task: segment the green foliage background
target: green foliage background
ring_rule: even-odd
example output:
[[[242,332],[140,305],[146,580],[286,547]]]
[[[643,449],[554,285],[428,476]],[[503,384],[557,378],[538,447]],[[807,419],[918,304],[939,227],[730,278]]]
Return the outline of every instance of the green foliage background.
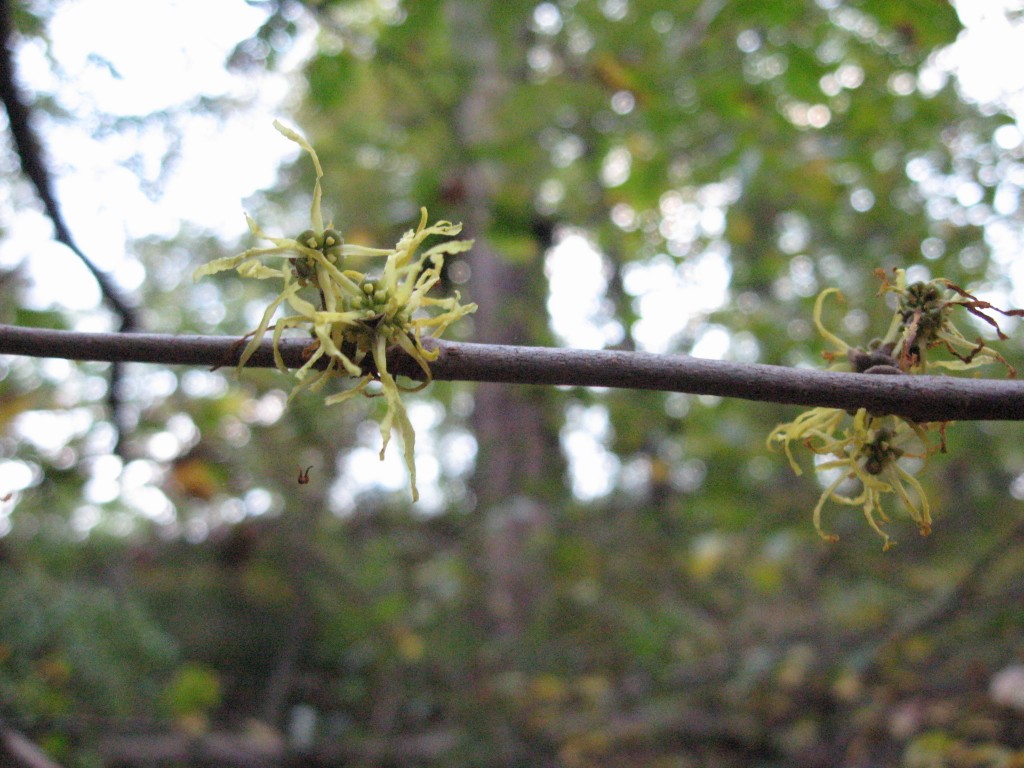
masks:
[[[854,509],[825,512],[841,543],[820,543],[808,519],[821,488],[762,447],[769,428],[796,415],[793,408],[645,392],[496,388],[437,382],[409,402],[430,425],[418,458],[437,461],[436,505],[425,512],[407,503],[404,476],[389,489],[359,483],[346,462],[375,445],[369,404],[325,412],[314,395],[281,410],[285,378],[274,372],[223,373],[132,366],[124,391],[135,425],[116,470],[167,496],[162,514],[144,517],[128,494],[86,505],[82,490],[112,457],[103,365],[54,366],[11,357],[0,360],[0,451],[32,471],[32,482],[16,495],[0,545],[0,714],[69,765],[97,765],[113,734],[233,732],[287,745],[297,707],[315,712],[314,752],[324,765],[842,765],[1006,765],[1024,762],[1022,715],[988,697],[989,680],[1024,654],[1021,492],[1024,458],[1017,424],[958,424],[922,479],[932,495],[935,532],[925,540],[893,509],[896,548],[886,555]],[[700,1],[271,2],[257,36],[239,42],[229,65],[243,71],[273,70],[306,29],[315,30],[290,116],[319,150],[333,222],[353,243],[392,243],[425,204],[433,217],[464,221],[480,244],[449,281],[482,309],[462,337],[478,342],[561,343],[550,326],[545,254],[568,233],[582,233],[600,252],[607,284],[599,312],[619,348],[637,348],[644,298],[629,291],[644,270],[695,280],[687,266],[718,253],[729,271],[727,302],[708,314],[682,306],[658,346],[686,354],[714,327],[727,333],[729,358],[817,366],[821,347],[808,321],[816,292],[837,285],[849,299],[828,321],[862,344],[889,321],[873,270],[906,267],[996,296],[1015,295],[993,232],[1017,232],[1022,145],[992,139],[1012,118],[1003,107],[965,101],[939,55],[962,30],[955,8],[936,0]],[[131,243],[150,276],[137,295],[148,331],[243,334],[264,288],[221,275],[202,288],[162,278],[250,244],[227,243],[183,225],[178,237]],[[607,415],[606,445],[620,470],[609,494],[585,501],[573,496],[566,457],[567,413]],[[257,220],[304,228],[312,171],[302,158],[249,210]],[[17,273],[0,282],[4,322],[73,327],[68,313],[20,311]],[[74,418],[69,440],[54,451],[23,435],[26,413]],[[15,3],[23,39],[45,43],[50,7]],[[170,432],[181,448],[170,459],[155,449]],[[998,348],[1020,368],[1019,337]],[[297,468],[312,465],[310,484],[296,484]],[[498,459],[503,441],[523,449]]]

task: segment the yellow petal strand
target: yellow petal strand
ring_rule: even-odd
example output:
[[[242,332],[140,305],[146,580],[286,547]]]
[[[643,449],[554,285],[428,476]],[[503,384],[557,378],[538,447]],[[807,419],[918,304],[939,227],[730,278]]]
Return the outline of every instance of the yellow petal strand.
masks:
[[[427,294],[440,282],[445,256],[466,252],[473,245],[471,240],[447,240],[416,255],[421,244],[431,236],[453,237],[462,231],[462,225],[441,220],[428,227],[428,211],[421,207],[418,225],[404,233],[394,248],[384,249],[345,243],[328,254],[311,243],[268,235],[252,217],[245,215],[251,236],[271,244],[267,247],[255,247],[233,256],[213,260],[195,270],[194,279],[234,269],[244,278],[282,280],[281,292],[269,303],[239,358],[239,369],[243,368],[271,330],[274,363],[279,370],[288,370],[280,348],[285,331],[292,329],[310,333],[311,341],[302,365],[292,372],[296,380],[288,401],[303,391],[317,391],[339,376],[356,379],[354,386],[324,398],[327,405],[343,403],[357,395],[383,396],[385,411],[380,420],[383,459],[394,428],[400,432],[414,502],[418,497],[414,457],[415,433],[400,394],[424,388],[432,379],[429,362],[438,358],[438,350],[423,348],[422,335],[425,331],[439,337],[450,324],[476,310],[476,304],[461,304],[459,294],[435,299]],[[296,131],[275,120],[274,128],[309,155],[316,171],[310,218],[318,239],[324,230],[321,207],[323,170],[314,148]],[[394,345],[413,358],[423,372],[423,380],[407,387],[399,384],[387,368],[387,349]],[[340,268],[341,258],[385,256],[380,278],[372,278],[360,271]],[[789,448],[790,441],[814,428],[831,429],[821,416],[801,427],[799,422],[776,429],[775,438]],[[285,303],[294,312],[271,325],[276,313]],[[361,367],[367,356],[372,356],[377,372],[368,375]],[[380,380],[380,393],[370,392],[370,382]],[[271,256],[277,263],[263,263]],[[372,279],[372,291],[364,290]],[[822,432],[823,443],[831,436]]]
[[[471,249],[475,241],[473,240],[457,240],[441,243],[436,245],[424,252],[423,256],[426,260],[437,255],[452,255],[464,252]]]
[[[239,359],[237,369],[240,372],[259,346],[266,332],[272,318],[274,314],[283,301],[288,297],[290,292],[294,291],[294,286],[290,290],[288,288],[276,297],[266,309],[256,330],[252,332],[252,338],[246,347]]]
[[[816,328],[819,333],[826,341],[835,346],[837,351],[845,354],[849,349],[849,345],[844,341],[829,331],[825,328],[822,320],[822,316],[824,301],[826,297],[832,294],[836,294],[838,299],[842,301],[842,293],[837,288],[827,288],[817,295],[813,312],[813,321]]]
[[[864,515],[869,525],[883,540],[883,551],[888,551],[894,543],[886,532],[882,530],[874,516],[876,510],[884,520],[887,520],[883,512],[876,494],[871,494],[864,505]]]
[[[901,479],[909,483],[917,496],[920,505],[919,509],[913,505],[905,490],[900,487],[904,501],[918,525],[922,535],[928,535],[931,531],[932,521],[928,499],[924,489],[920,482],[911,474],[897,465],[895,469]]]
[[[365,375],[356,385],[348,389],[330,396],[325,399],[325,404],[329,406],[339,404],[347,401],[356,395],[363,393],[366,387],[373,379],[371,375]]]
[[[287,138],[298,144],[312,159],[316,173],[316,177],[311,208],[311,222],[314,232],[321,233],[324,229],[321,210],[322,188],[321,180],[324,174],[315,149],[297,132],[275,120],[273,124],[278,131]]]
[[[362,257],[371,256],[387,256],[393,253],[393,249],[385,249],[368,247],[350,243],[346,243],[341,246],[341,256],[348,256]]]
[[[377,367],[386,406],[386,413],[380,424],[380,429],[383,441],[380,457],[383,461],[393,424],[396,423],[402,438],[404,458],[409,473],[413,502],[417,501],[419,496],[416,484],[416,474],[414,457],[415,445],[415,433],[401,398],[396,382],[387,369],[386,350],[386,338],[378,336],[373,351],[374,361]]]
[[[242,263],[237,267],[237,271],[240,276],[256,279],[283,278],[284,274],[281,270],[268,267],[255,260],[251,260]]]
[[[323,177],[323,171],[318,158],[317,154],[312,146],[299,133],[288,127],[276,120],[272,123],[276,130],[289,139],[297,144],[311,156],[318,179]]]
[[[300,316],[291,316],[280,319],[275,325],[274,332],[272,338],[274,359],[276,367],[282,372],[287,372],[288,370],[280,353],[279,346],[283,331],[288,328],[300,327],[306,318]]]
[[[247,252],[233,256],[219,258],[202,265],[193,271],[193,280],[197,281],[202,277],[218,273],[227,270],[234,269],[248,258],[249,254]]]
[[[418,391],[426,387],[432,381],[432,374],[426,360],[421,352],[421,348],[416,344],[407,336],[403,335],[399,335],[397,339],[399,346],[411,357],[415,360],[425,375],[425,379],[412,389],[407,388],[405,391]]]
[[[821,523],[821,513],[824,505],[838,487],[846,478],[841,474],[834,482],[823,491],[813,511],[812,517],[814,526],[820,537],[826,541],[831,542],[835,542],[839,540],[839,536],[834,534],[828,534],[823,531]]]
[[[348,356],[343,353],[331,335],[329,326],[323,325],[319,325],[314,328],[317,337],[320,341],[321,345],[321,349],[333,359],[342,365],[350,376],[358,378],[364,375],[362,369],[357,366]]]

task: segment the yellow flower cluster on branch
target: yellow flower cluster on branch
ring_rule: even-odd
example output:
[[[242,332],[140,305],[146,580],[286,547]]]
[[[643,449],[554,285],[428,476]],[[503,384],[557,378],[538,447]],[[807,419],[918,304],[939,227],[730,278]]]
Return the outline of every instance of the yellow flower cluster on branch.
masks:
[[[383,444],[380,453],[382,460],[394,428],[400,432],[414,501],[418,498],[414,459],[415,433],[399,393],[420,390],[432,380],[429,364],[438,354],[423,347],[423,336],[440,336],[451,323],[476,310],[476,304],[462,304],[458,293],[439,299],[428,294],[440,280],[445,256],[466,251],[473,245],[471,240],[448,240],[419,252],[420,246],[431,236],[455,237],[462,227],[443,220],[427,227],[427,209],[422,209],[418,226],[404,234],[393,249],[381,249],[348,244],[330,224],[325,228],[321,210],[323,171],[314,148],[296,132],[275,121],[274,128],[301,147],[312,159],[316,173],[311,212],[311,228],[293,239],[268,236],[251,217],[246,217],[252,236],[271,243],[269,247],[251,248],[240,254],[208,262],[195,271],[194,279],[232,269],[245,278],[280,280],[281,290],[268,306],[239,358],[240,371],[270,331],[278,369],[287,371],[278,346],[285,330],[301,328],[312,336],[305,363],[293,373],[297,381],[288,400],[304,389],[318,391],[333,378],[356,379],[354,386],[325,398],[328,405],[344,402],[357,394],[383,397],[387,408],[379,426]],[[396,346],[413,358],[424,372],[424,381],[409,388],[399,384],[388,370],[387,350]],[[347,257],[366,257],[383,259],[379,273],[372,275],[345,267]],[[288,314],[274,320],[282,306]],[[370,388],[371,382],[379,382],[380,388]]]
[[[768,436],[769,448],[781,444],[796,475],[803,473],[793,453],[793,445],[806,447],[814,456],[814,468],[824,488],[812,514],[815,528],[826,541],[835,541],[839,538],[822,530],[821,514],[827,501],[861,508],[870,527],[883,538],[885,550],[893,543],[880,524],[890,522],[881,504],[884,495],[893,493],[924,536],[931,532],[931,513],[926,493],[915,475],[935,452],[945,452],[945,432],[949,422],[918,423],[893,414],[873,414],[863,407],[851,413],[841,409],[818,407],[801,413],[794,421],[778,425]],[[905,270],[895,269],[893,282],[879,269],[882,285],[879,294],[896,294],[896,309],[885,337],[872,341],[866,349],[854,348],[826,328],[822,319],[825,300],[831,296],[842,298],[837,288],[827,288],[819,294],[814,305],[813,322],[821,337],[833,348],[822,352],[831,369],[870,374],[893,375],[925,374],[932,368],[961,371],[992,362],[1002,363],[1012,378],[1016,371],[981,339],[970,341],[953,322],[952,311],[959,306],[993,326],[1002,340],[1006,338],[988,310],[1011,316],[1023,316],[1024,310],[1002,311],[943,278],[907,285]],[[953,358],[935,359],[934,351],[949,353]]]

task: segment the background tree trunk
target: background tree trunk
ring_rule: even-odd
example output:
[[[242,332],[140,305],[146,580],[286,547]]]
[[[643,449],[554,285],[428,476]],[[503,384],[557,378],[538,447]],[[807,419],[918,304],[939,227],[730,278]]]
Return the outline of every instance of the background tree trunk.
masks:
[[[472,423],[478,445],[477,463],[472,485],[476,498],[480,536],[479,563],[483,573],[486,609],[491,627],[504,642],[519,639],[543,587],[540,546],[550,525],[551,509],[542,499],[560,484],[563,463],[558,448],[558,436],[547,406],[551,396],[540,388],[515,388],[483,383],[476,388]],[[474,317],[477,339],[502,344],[540,344],[547,320],[543,282],[536,279],[548,243],[539,238],[531,258],[515,264],[498,253],[487,234],[500,215],[496,212],[495,199],[502,180],[497,167],[482,160],[480,150],[499,142],[494,121],[507,84],[498,62],[498,41],[488,23],[492,4],[454,0],[448,6],[454,48],[465,54],[470,86],[456,113],[458,138],[463,162],[458,183],[465,196],[463,218],[468,236],[476,239],[471,258],[473,299],[480,305]]]

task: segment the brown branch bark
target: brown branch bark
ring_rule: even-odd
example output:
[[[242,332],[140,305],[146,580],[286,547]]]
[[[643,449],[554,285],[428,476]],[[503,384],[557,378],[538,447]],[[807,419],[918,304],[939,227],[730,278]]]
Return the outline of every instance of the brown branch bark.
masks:
[[[854,409],[864,406],[874,412],[899,414],[919,422],[951,420],[1024,420],[1024,381],[928,376],[858,374],[702,359],[686,356],[602,350],[583,350],[451,342],[427,339],[425,344],[437,349],[439,358],[430,365],[434,379],[522,384],[603,387],[681,392],[786,404]],[[148,334],[86,333],[0,325],[0,354],[116,362],[137,362],[179,365],[232,366],[242,347],[237,337]],[[300,367],[308,339],[283,339],[282,356],[288,366]],[[389,364],[395,372],[417,380],[423,377],[414,361],[397,351]],[[267,338],[247,365],[251,367],[273,367],[272,344]]]

